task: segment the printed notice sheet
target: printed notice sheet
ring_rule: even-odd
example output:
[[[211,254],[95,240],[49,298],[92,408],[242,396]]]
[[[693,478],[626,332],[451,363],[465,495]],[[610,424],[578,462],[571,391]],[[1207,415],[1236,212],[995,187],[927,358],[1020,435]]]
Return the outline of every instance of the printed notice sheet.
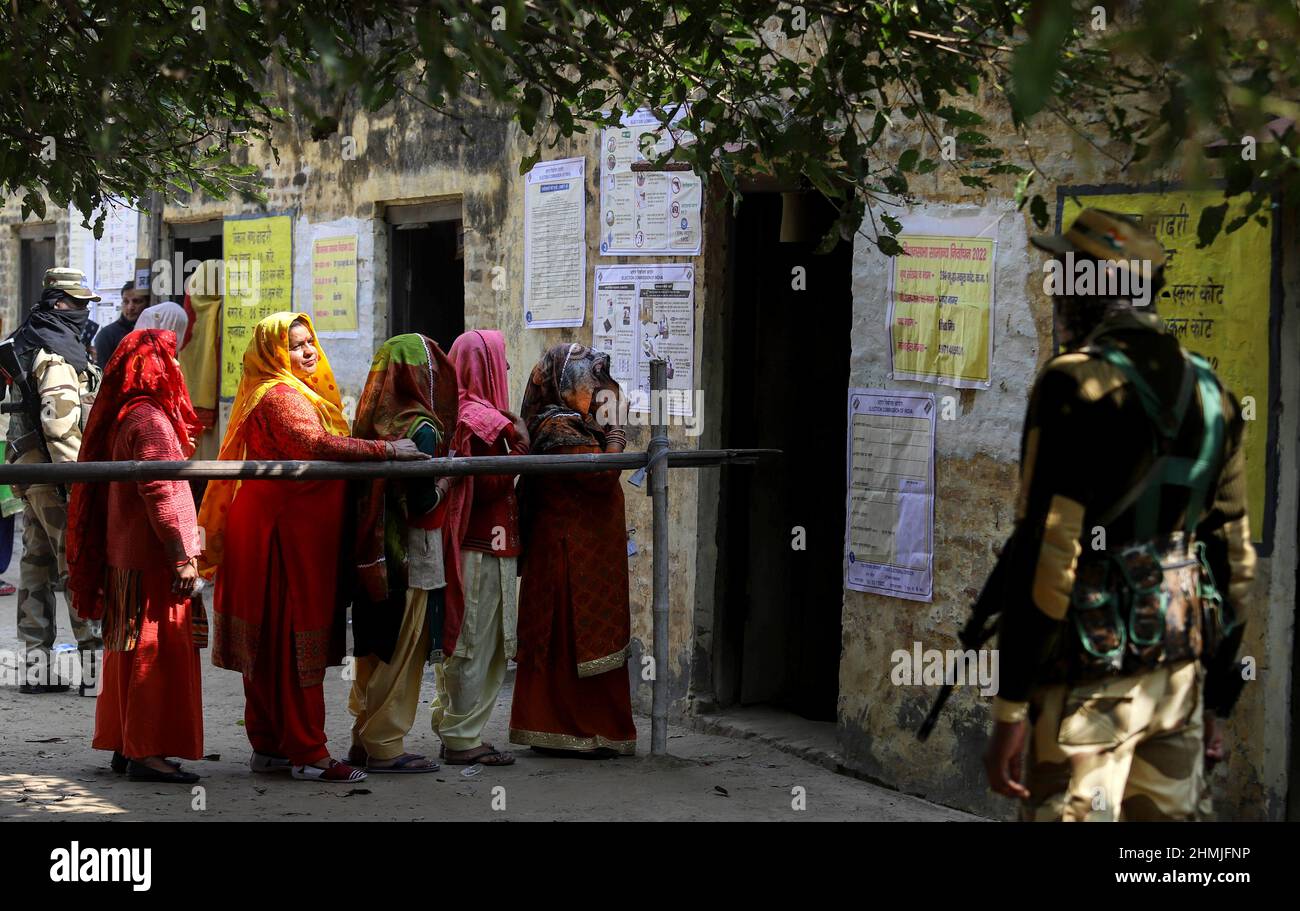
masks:
[[[601,173],[603,177],[630,172],[634,164],[657,162],[659,158],[671,152],[675,145],[684,145],[694,141],[694,136],[676,126],[689,110],[684,103],[674,111],[666,128],[650,108],[640,108],[631,114],[624,114],[619,128],[607,128],[602,131]]]
[[[649,366],[652,359],[666,360],[669,415],[693,415],[694,365],[694,266],[687,264],[657,264],[641,266],[600,266],[595,269],[592,346],[611,354],[611,375],[619,382],[628,398],[631,411],[649,411]]]
[[[225,262],[221,352],[222,358],[220,392],[221,398],[231,398],[236,394],[242,376],[243,356],[257,323],[268,315],[293,309],[292,218],[279,215],[252,218],[226,218],[223,223],[223,251]]]
[[[691,171],[638,171],[615,174],[601,173],[601,200],[600,251],[602,255],[699,255],[702,241],[701,222],[702,180]]]
[[[311,268],[314,325],[320,335],[330,337],[356,337],[358,333],[357,294],[357,262],[358,236],[354,235],[318,237],[313,240]]]
[[[921,601],[932,600],[935,407],[934,394],[860,388],[849,389],[848,479],[845,587],[855,590]]]
[[[897,237],[905,252],[892,260],[889,302],[890,347],[894,378],[926,381],[966,388],[989,388],[994,304],[994,261],[997,220],[964,218],[943,219],[926,216],[911,216],[903,218],[904,232]]]
[[[673,127],[687,111],[685,105],[676,110],[666,128],[648,108],[624,116],[620,128],[606,128],[602,133],[600,195],[600,251],[602,255],[699,255],[701,247],[702,179],[689,170],[647,170],[677,145],[695,141],[691,134]]]
[[[585,158],[572,158],[538,163],[527,175],[525,189],[524,312],[526,328],[582,326],[585,312]]]

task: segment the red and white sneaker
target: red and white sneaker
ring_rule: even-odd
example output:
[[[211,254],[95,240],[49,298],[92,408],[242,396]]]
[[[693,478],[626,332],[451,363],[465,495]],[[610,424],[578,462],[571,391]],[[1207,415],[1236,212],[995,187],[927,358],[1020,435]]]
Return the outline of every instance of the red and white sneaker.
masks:
[[[301,780],[312,780],[337,783],[361,782],[367,778],[367,774],[364,770],[353,767],[347,763],[332,759],[328,767],[323,769],[312,765],[300,766],[292,766],[292,777]]]

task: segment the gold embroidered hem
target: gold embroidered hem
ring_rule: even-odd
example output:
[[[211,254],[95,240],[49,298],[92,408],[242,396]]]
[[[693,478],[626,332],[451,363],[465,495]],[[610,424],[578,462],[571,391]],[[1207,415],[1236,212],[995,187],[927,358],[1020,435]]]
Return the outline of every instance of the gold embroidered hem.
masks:
[[[329,648],[331,631],[326,629],[298,632],[294,632],[294,637],[299,686],[307,688],[323,683],[329,662]]]
[[[614,750],[621,755],[635,755],[636,740],[622,741],[613,741],[601,736],[583,737],[553,733],[528,731],[512,728],[509,732],[509,741],[513,744],[546,748],[585,751],[605,748]]]
[[[604,657],[577,664],[577,677],[582,678],[591,677],[614,669],[625,664],[631,643],[625,645],[618,651]]]
[[[260,642],[260,630],[243,619],[214,610],[212,630],[214,644],[212,654],[213,666],[238,672],[252,678]]]

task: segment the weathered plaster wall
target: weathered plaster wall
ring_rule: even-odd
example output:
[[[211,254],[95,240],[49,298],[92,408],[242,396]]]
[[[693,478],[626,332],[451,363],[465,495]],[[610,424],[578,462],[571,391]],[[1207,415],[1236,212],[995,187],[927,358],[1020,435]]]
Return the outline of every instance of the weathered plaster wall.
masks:
[[[1013,813],[1011,804],[987,791],[981,760],[989,726],[988,703],[971,689],[958,689],[929,743],[921,744],[912,736],[933,699],[934,688],[892,686],[890,654],[919,640],[924,648],[957,648],[956,636],[1012,524],[1018,483],[1019,437],[1032,378],[1051,353],[1051,306],[1042,288],[1042,255],[1027,244],[1027,233],[1035,230],[1027,214],[1015,211],[1009,183],[989,192],[979,207],[944,169],[913,181],[913,190],[927,203],[905,211],[957,215],[999,213],[992,388],[960,391],[946,386],[889,380],[886,306],[889,261],[859,235],[853,265],[854,315],[851,384],[927,391],[958,397],[957,418],[937,423],[934,596],[930,605],[845,590],[839,728],[845,764],[900,789],[963,808],[1003,818]],[[1242,653],[1258,660],[1260,678],[1248,686],[1227,730],[1231,757],[1212,777],[1217,809],[1224,818],[1280,818],[1285,811],[1291,725],[1291,681],[1296,595],[1297,407],[1300,403],[1296,310],[1300,295],[1295,249],[1295,210],[1287,212],[1282,336],[1279,482],[1274,552],[1260,561],[1257,584],[1248,609],[1248,632]],[[1031,150],[1047,178],[1064,184],[1145,183],[1151,176],[1124,174],[1064,132],[1047,125],[1033,134]],[[982,108],[993,124],[1006,123],[992,100]],[[1013,137],[994,135],[995,143],[1009,146]],[[893,140],[903,147],[911,138],[900,135]],[[1042,191],[1054,200],[1055,185]]]

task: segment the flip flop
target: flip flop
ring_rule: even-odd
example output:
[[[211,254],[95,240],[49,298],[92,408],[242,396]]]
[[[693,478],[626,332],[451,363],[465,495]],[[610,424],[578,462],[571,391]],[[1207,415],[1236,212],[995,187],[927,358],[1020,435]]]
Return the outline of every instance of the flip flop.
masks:
[[[394,759],[392,765],[386,766],[378,766],[371,764],[367,764],[366,768],[368,772],[375,773],[413,774],[435,772],[441,768],[437,762],[431,762],[427,757],[416,754],[404,753]],[[419,761],[429,762],[428,766],[418,767],[411,767],[413,763]]]
[[[512,753],[499,751],[486,744],[482,745],[487,748],[484,752],[470,757],[460,758],[453,758],[448,754],[444,752],[444,761],[450,765],[461,765],[506,766],[514,764],[515,758]]]

